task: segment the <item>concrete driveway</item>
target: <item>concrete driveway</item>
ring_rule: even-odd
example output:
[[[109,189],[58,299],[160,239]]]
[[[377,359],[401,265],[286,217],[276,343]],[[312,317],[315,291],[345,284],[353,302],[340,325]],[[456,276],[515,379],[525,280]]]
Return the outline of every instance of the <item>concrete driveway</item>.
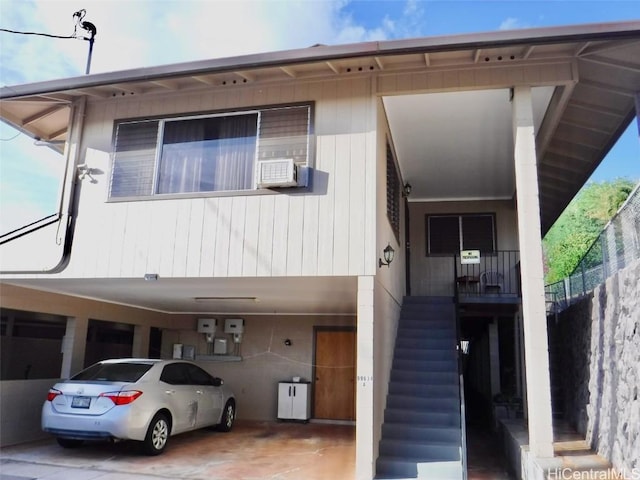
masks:
[[[150,457],[140,454],[134,442],[104,443],[89,443],[77,449],[62,449],[53,439],[3,448],[0,452],[0,480],[44,479],[49,480],[142,480],[165,479],[250,480],[274,479],[283,480],[349,480],[355,478],[355,427],[342,425],[250,422],[238,422],[229,434],[207,429],[172,437],[166,451],[160,456]]]

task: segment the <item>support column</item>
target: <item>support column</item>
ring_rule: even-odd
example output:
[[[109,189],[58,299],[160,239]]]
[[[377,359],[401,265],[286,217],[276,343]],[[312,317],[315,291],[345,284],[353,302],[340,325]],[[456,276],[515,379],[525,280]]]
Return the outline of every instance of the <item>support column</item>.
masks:
[[[530,452],[537,457],[553,457],[553,440],[550,381],[544,278],[537,163],[531,94],[531,87],[514,87],[513,104],[513,123],[515,170],[522,285],[522,297],[526,382],[528,398],[528,427]]]
[[[61,378],[67,378],[83,369],[87,339],[88,323],[88,318],[80,317],[71,317],[67,319],[66,330],[62,344],[62,351],[63,357],[61,371]]]
[[[374,331],[374,276],[368,276],[358,277],[357,308],[357,358],[356,419],[357,423],[356,434],[356,480],[371,480],[374,475],[374,458],[373,447],[374,436],[373,432],[374,418],[374,393],[373,389],[374,357],[373,347]]]
[[[500,372],[499,336],[498,327],[498,317],[494,317],[493,321],[489,325],[488,336],[489,340],[490,372],[491,394],[492,398],[501,391]]]
[[[150,327],[145,325],[134,325],[134,332],[132,350],[132,356],[139,358],[144,358],[148,357],[149,353],[150,335]]]

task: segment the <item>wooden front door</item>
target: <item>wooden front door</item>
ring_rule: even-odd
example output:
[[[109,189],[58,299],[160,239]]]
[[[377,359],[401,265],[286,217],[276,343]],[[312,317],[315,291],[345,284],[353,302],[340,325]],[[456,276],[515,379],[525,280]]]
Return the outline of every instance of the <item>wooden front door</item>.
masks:
[[[315,363],[314,408],[314,418],[340,420],[355,420],[355,394],[356,334],[354,330],[336,330],[316,329],[315,334]]]

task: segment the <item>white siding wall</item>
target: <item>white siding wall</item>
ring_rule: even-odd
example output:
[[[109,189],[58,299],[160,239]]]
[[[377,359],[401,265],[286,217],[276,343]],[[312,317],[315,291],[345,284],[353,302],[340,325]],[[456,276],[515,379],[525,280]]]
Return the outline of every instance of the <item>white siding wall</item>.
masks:
[[[69,278],[110,277],[141,277],[146,272],[157,273],[164,277],[246,277],[269,276],[360,275],[374,271],[374,239],[370,233],[374,225],[375,170],[375,118],[369,78],[361,77],[348,80],[302,83],[295,86],[233,87],[181,94],[176,92],[150,97],[130,95],[115,99],[92,101],[88,104],[80,161],[97,170],[94,184],[85,178],[80,184],[79,207],[70,264],[59,276]],[[312,192],[287,192],[272,194],[224,196],[119,202],[107,202],[110,173],[110,155],[114,121],[118,119],[291,103],[315,100],[314,126],[316,147],[313,156]]]

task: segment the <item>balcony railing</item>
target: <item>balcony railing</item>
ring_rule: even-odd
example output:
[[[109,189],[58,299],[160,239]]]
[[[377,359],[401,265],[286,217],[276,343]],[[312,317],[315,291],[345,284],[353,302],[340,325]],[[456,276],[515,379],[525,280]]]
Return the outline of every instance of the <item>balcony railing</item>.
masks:
[[[459,254],[455,255],[454,264],[455,294],[460,302],[473,302],[486,303],[518,301],[521,295],[520,273],[519,269],[520,262],[519,251],[498,251],[482,255],[477,263],[462,263]]]

